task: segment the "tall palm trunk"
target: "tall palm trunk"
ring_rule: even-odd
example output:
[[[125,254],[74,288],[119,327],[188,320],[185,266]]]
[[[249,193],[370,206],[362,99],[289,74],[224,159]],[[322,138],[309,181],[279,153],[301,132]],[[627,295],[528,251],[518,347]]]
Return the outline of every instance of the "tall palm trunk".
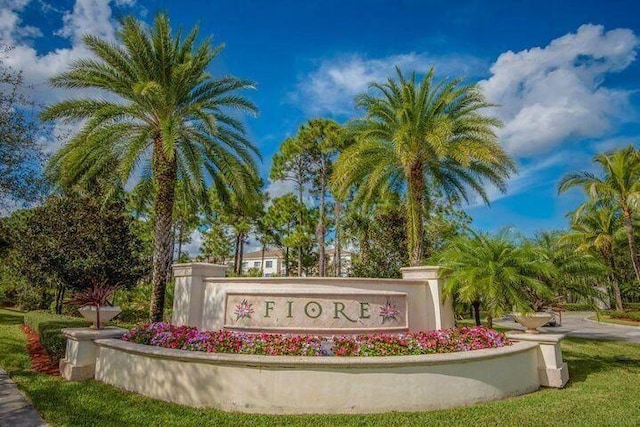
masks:
[[[480,307],[480,302],[478,301],[474,301],[472,304],[473,309],[474,313],[475,322],[476,326],[481,326]]]
[[[262,248],[261,259],[261,276],[265,277],[264,276],[264,272],[265,256],[266,246],[263,242]]]
[[[623,211],[623,220],[624,224],[627,234],[627,238],[632,262],[635,273],[637,281],[640,285],[640,263],[637,255],[635,243],[635,232],[633,224],[633,220],[632,216],[633,214],[630,209],[626,208]]]
[[[153,297],[151,307],[151,322],[159,322],[163,320],[166,286],[171,273],[171,264],[173,256],[173,212],[175,192],[175,187],[177,176],[176,157],[168,158],[161,137],[157,135],[154,139],[154,146],[152,163],[155,192],[155,201],[154,205],[155,215],[153,277]]]
[[[407,219],[407,235],[410,266],[416,266],[420,264],[422,258],[423,246],[423,236],[424,232],[423,221],[425,181],[423,168],[422,164],[418,163],[411,166],[407,174],[408,182]]]

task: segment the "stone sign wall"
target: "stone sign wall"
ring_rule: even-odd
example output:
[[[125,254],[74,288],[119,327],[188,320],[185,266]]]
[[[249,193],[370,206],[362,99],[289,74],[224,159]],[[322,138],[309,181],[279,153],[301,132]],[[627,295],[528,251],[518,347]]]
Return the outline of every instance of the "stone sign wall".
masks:
[[[294,294],[229,292],[226,296],[225,313],[225,329],[255,331],[338,333],[362,333],[370,330],[390,332],[408,331],[407,312],[407,294],[395,292],[363,293],[344,293]]]
[[[451,300],[442,297],[443,282],[438,273],[438,267],[428,266],[402,268],[403,279],[346,278],[338,277],[274,277],[264,278],[242,277],[224,277],[227,266],[202,263],[174,264],[175,289],[173,304],[172,323],[176,325],[187,325],[206,330],[230,329],[251,332],[311,333],[326,334],[422,331],[454,327],[454,315]]]

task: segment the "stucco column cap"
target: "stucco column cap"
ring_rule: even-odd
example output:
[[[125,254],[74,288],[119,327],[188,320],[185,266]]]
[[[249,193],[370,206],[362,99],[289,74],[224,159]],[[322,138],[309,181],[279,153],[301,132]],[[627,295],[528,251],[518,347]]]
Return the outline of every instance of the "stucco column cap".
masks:
[[[95,329],[87,327],[81,328],[63,328],[61,331],[65,337],[78,341],[86,341],[100,339],[121,338],[123,334],[127,332],[127,329],[116,327],[105,327],[101,329]]]
[[[228,265],[215,264],[200,262],[194,262],[190,263],[177,263],[172,265],[173,275],[175,277],[202,276],[219,276],[221,273],[224,277],[224,272],[228,269]]]
[[[530,334],[524,333],[521,331],[510,331],[506,333],[507,338],[511,339],[515,341],[526,341],[544,343],[554,344],[560,342],[567,334],[554,334],[548,333]]]
[[[414,266],[412,267],[404,267],[400,269],[403,279],[435,279],[439,278],[439,274],[440,266]]]

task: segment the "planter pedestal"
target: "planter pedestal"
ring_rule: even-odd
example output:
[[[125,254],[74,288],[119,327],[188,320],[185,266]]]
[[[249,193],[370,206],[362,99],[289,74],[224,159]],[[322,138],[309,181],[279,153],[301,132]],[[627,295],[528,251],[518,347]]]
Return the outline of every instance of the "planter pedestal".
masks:
[[[80,328],[70,328],[62,329],[62,332],[67,339],[65,357],[61,359],[59,365],[61,376],[67,380],[76,381],[82,381],[94,378],[96,361],[96,347],[93,340],[112,338],[120,338],[128,330],[115,327],[106,327],[102,329]]]
[[[507,338],[516,341],[533,342],[538,343],[538,374],[541,385],[547,387],[561,388],[565,386],[569,378],[568,367],[567,363],[563,361],[560,345],[560,340],[566,336],[563,334],[533,334],[523,333],[519,331],[513,331],[506,334]]]

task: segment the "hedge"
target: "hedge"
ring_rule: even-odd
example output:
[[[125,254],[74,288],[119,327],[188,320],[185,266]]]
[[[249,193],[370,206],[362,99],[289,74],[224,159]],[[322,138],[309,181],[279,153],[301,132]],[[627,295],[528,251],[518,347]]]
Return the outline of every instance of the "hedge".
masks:
[[[82,318],[55,314],[45,311],[32,311],[26,313],[24,317],[25,326],[26,325],[39,334],[41,343],[49,356],[52,360],[57,361],[63,357],[66,347],[66,339],[61,332],[61,329],[65,328],[90,326],[90,323]]]
[[[640,322],[640,311],[621,311],[610,310],[602,312],[605,314],[615,319],[629,320],[633,321]]]

